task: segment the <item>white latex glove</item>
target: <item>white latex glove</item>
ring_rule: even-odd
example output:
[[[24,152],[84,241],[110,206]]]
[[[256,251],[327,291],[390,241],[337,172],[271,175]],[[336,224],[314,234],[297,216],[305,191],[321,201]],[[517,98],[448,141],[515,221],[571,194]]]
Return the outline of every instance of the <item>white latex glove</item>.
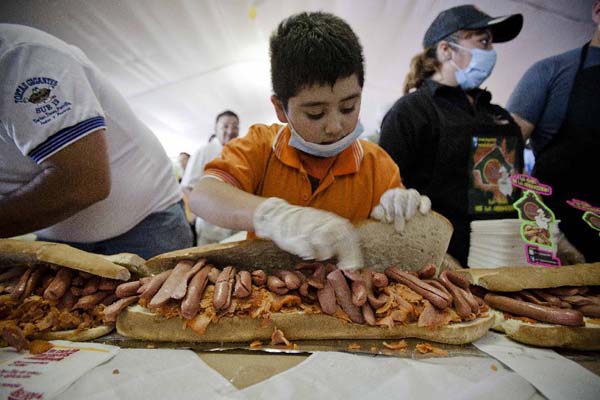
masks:
[[[279,198],[268,198],[259,205],[253,216],[254,229],[258,237],[271,239],[282,249],[305,259],[326,260],[337,256],[339,268],[348,270],[361,268],[363,263],[358,237],[353,226],[348,220],[330,212],[307,207],[294,206]]]
[[[403,232],[406,221],[414,217],[418,209],[421,214],[425,214],[429,212],[431,208],[431,200],[426,196],[422,196],[414,189],[410,189],[394,188],[387,191],[380,197],[380,204],[373,208],[371,214],[371,218],[387,223],[394,223],[396,232]]]
[[[555,224],[552,225],[551,230],[552,239],[553,243],[557,245],[557,255],[561,261],[561,265],[572,265],[581,263],[585,263],[586,261],[582,253],[574,246],[570,242],[567,238],[558,227],[560,220],[557,220]]]

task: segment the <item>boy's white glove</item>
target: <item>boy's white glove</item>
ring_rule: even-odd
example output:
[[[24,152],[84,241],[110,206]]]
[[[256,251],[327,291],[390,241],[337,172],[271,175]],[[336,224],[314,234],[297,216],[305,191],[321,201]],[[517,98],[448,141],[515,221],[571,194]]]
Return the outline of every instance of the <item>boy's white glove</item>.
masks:
[[[305,259],[326,260],[337,256],[339,268],[348,270],[362,268],[362,255],[357,235],[352,224],[348,220],[330,212],[307,207],[294,206],[279,198],[268,198],[259,205],[253,216],[254,229],[258,237],[271,239],[282,249]]]
[[[371,218],[387,223],[394,223],[395,230],[401,233],[404,229],[406,221],[411,219],[416,214],[417,210],[422,214],[428,213],[431,208],[431,200],[426,196],[422,196],[414,189],[393,188],[386,191],[380,198],[380,204],[373,208],[371,214]]]

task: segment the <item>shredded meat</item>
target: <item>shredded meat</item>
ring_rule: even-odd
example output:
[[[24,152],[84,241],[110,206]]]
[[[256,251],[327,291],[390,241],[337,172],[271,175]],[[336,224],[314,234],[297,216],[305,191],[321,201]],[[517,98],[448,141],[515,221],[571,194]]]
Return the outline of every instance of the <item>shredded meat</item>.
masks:
[[[396,342],[390,342],[390,343],[383,341],[383,346],[389,349],[394,350],[405,350],[408,346],[407,342],[405,340],[401,340]]]
[[[298,307],[300,306],[302,302],[300,296],[294,295],[285,295],[283,296],[276,296],[272,304],[271,309],[276,312],[280,311],[283,307],[288,307],[288,308],[293,306]]]
[[[53,346],[50,342],[43,340],[32,340],[29,346],[29,350],[31,354],[38,355],[36,354],[41,354],[51,349]]]
[[[419,353],[424,354],[430,353],[439,356],[448,356],[448,352],[447,351],[440,348],[436,347],[429,343],[420,343],[416,345],[416,349]]]
[[[17,351],[21,351],[23,349],[28,348],[29,343],[25,337],[23,333],[18,327],[14,326],[6,326],[2,328],[1,334],[4,341],[10,346],[14,347]]]
[[[278,329],[275,329],[271,337],[271,344],[274,345],[281,345],[290,346],[291,342],[286,338],[285,337],[282,331]]]
[[[418,326],[433,329],[441,327],[447,325],[450,321],[452,317],[448,309],[440,310],[435,307],[427,301],[425,301],[425,306],[422,313],[420,315],[418,321]]]
[[[206,330],[211,322],[211,317],[204,313],[201,313],[191,320],[186,320],[186,325],[196,332],[201,335],[205,333]]]

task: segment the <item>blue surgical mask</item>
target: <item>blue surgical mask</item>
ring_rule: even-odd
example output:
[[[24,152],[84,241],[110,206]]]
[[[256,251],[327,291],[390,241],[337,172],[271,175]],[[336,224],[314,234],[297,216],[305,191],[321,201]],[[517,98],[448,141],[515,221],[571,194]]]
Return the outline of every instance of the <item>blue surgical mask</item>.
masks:
[[[291,137],[288,144],[296,149],[311,155],[319,157],[331,157],[340,153],[351,145],[356,140],[360,137],[364,130],[360,121],[358,121],[354,131],[334,143],[326,144],[319,144],[306,141],[299,135],[292,125],[289,118],[286,114],[291,133]]]
[[[484,50],[476,48],[469,49],[454,43],[449,43],[449,45],[462,49],[471,53],[471,60],[468,66],[464,69],[460,69],[454,64],[457,69],[455,76],[458,83],[462,89],[467,90],[479,87],[490,75],[495,65],[497,57],[496,51],[494,49],[488,50]]]

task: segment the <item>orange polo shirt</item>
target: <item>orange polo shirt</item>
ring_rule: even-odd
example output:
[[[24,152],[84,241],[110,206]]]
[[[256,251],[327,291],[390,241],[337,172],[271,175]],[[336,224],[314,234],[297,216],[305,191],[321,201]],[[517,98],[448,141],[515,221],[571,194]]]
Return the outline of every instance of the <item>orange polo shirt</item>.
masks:
[[[311,162],[311,157],[304,154],[288,145],[291,134],[287,125],[274,124],[269,126],[258,124],[250,127],[247,135],[229,142],[222,150],[221,156],[208,163],[205,168],[205,174],[216,177],[244,191],[263,197],[276,197],[284,199],[291,204],[316,208],[333,212],[355,223],[368,218],[372,209],[377,205],[382,194],[389,189],[402,186],[398,167],[388,154],[376,144],[362,140],[355,141],[352,145],[336,156],[333,163],[323,160],[322,165],[305,165]],[[323,176],[317,188],[313,193],[307,170],[314,175],[316,171]]]

